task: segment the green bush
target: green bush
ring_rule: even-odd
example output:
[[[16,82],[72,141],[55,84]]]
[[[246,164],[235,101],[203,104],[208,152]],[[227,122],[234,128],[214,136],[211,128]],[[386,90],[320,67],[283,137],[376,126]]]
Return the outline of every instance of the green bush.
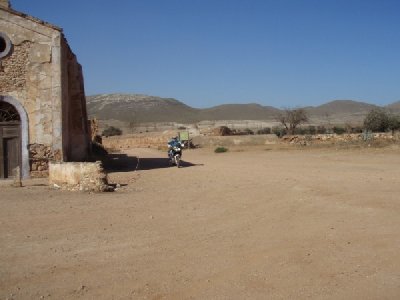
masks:
[[[219,147],[215,148],[214,152],[217,153],[223,153],[228,151],[228,148],[222,147]]]
[[[122,134],[122,130],[113,126],[111,126],[107,127],[104,131],[103,129],[102,136],[106,136],[106,137],[110,136],[114,136],[121,135]]]

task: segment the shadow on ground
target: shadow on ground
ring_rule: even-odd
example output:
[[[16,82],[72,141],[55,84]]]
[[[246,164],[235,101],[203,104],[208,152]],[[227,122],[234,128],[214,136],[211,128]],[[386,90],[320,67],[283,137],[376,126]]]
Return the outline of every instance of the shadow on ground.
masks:
[[[109,173],[118,172],[129,172],[137,170],[150,170],[155,169],[168,168],[173,167],[170,163],[168,158],[140,158],[133,156],[129,156],[125,154],[109,154],[107,158],[103,159],[103,166],[105,170]],[[183,168],[195,166],[200,166],[203,164],[195,164],[181,160],[181,167]]]
[[[140,160],[138,170],[148,170],[155,169],[166,168],[175,167],[170,164],[170,162],[168,158],[140,158]],[[195,164],[185,161],[182,160],[180,164],[181,167],[183,168],[195,166],[199,166],[199,164]]]
[[[125,154],[109,154],[107,157],[102,160],[103,166],[105,170],[109,173],[118,172],[128,172],[135,171],[137,167],[138,163],[138,158],[134,156],[129,156]]]

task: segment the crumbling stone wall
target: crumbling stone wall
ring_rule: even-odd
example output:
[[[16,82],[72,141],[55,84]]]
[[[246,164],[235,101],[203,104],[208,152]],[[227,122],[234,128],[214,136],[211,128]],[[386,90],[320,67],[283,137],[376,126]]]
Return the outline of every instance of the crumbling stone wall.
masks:
[[[32,172],[45,172],[48,168],[43,161],[51,159],[57,161],[82,161],[88,158],[90,150],[90,134],[88,130],[86,106],[82,69],[64,37],[60,28],[19,12],[9,9],[8,1],[1,0],[0,5],[0,33],[5,34],[12,44],[12,51],[6,56],[1,59],[0,74],[0,95],[15,99],[21,106],[26,113],[28,119],[26,126],[29,139],[27,144],[43,146],[35,146],[25,158],[30,160]],[[45,153],[52,153],[43,158],[37,157],[36,149],[46,147]]]
[[[101,192],[108,191],[111,189],[108,185],[107,175],[103,169],[101,162],[90,163],[66,162],[56,163],[50,162],[49,167],[49,183],[55,187],[58,188],[74,191],[84,191]]]
[[[31,172],[31,177],[39,178],[48,177],[49,171],[48,173],[50,161],[60,161],[60,155],[58,151],[53,151],[52,147],[48,145],[38,144],[30,144],[29,147],[29,156]]]
[[[98,142],[99,136],[101,140],[101,138],[98,134],[99,128],[99,123],[97,119],[95,118],[88,120],[88,126],[91,138],[91,141]]]

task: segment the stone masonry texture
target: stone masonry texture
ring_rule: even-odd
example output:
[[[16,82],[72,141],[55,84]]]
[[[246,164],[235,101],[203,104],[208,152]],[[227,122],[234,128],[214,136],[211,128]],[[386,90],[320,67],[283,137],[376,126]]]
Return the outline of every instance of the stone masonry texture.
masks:
[[[9,54],[0,60],[0,99],[12,99],[19,103],[26,113],[28,137],[27,145],[39,145],[46,148],[49,155],[44,159],[58,161],[85,161],[90,153],[90,134],[88,128],[83,75],[82,68],[70,48],[60,28],[37,19],[15,11],[10,8],[8,1],[0,0],[0,32],[8,37],[12,44],[12,48]],[[31,171],[37,172],[39,168],[48,169],[44,164],[35,162],[33,152],[31,148],[29,156]]]

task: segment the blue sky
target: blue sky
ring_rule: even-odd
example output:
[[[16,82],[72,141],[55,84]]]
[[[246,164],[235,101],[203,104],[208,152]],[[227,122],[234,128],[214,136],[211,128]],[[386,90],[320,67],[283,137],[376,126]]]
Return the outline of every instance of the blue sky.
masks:
[[[248,103],[252,102],[279,107],[318,105],[334,99],[349,99],[384,105],[400,100],[400,0],[167,0],[68,0],[11,0],[13,8],[62,27],[70,45],[84,69],[86,95],[104,93],[138,93],[175,98],[195,107],[206,107],[226,103]]]

